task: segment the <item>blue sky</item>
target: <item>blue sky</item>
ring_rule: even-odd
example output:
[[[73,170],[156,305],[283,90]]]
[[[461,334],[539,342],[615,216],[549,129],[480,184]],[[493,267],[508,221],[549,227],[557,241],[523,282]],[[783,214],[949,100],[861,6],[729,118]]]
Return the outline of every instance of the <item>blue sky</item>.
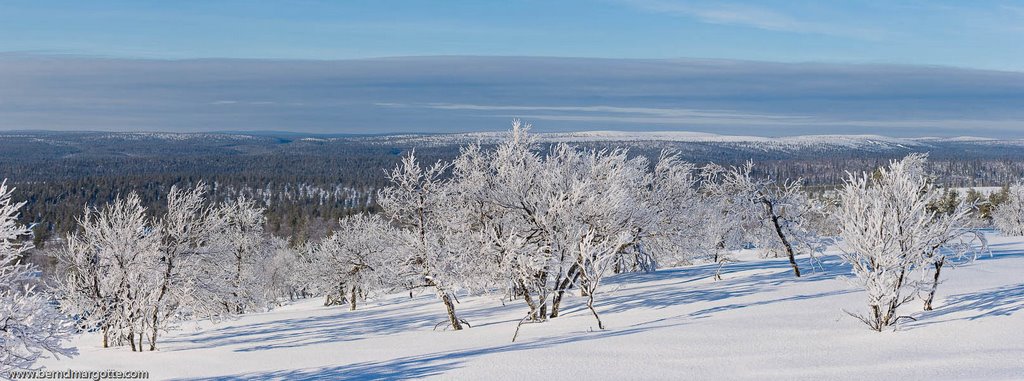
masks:
[[[245,58],[342,59],[397,56],[444,55],[491,55],[630,58],[719,58],[789,62],[859,62],[939,65],[1006,70],[1024,70],[1024,1],[687,1],[683,0],[435,1],[78,1],[10,0],[0,3],[0,51],[59,53],[140,58]]]
[[[807,134],[877,134],[897,136],[958,136],[1024,137],[1024,1],[687,1],[683,0],[503,1],[81,1],[9,0],[0,2],[0,129],[213,131],[232,130],[280,130],[325,133],[439,132],[501,130],[516,116],[534,123],[538,131],[598,130],[681,130],[768,136]]]

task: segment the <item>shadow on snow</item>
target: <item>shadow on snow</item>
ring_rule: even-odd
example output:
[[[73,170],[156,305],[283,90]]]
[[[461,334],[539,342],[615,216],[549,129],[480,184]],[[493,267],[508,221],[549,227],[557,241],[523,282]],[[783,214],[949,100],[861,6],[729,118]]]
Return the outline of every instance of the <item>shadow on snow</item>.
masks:
[[[594,332],[550,339],[541,339],[528,342],[517,343],[481,348],[475,348],[399,358],[385,361],[360,363],[329,367],[285,370],[189,379],[207,381],[256,380],[292,380],[307,381],[328,379],[333,380],[347,380],[408,379],[438,375],[460,367],[462,363],[470,358],[498,353],[537,349],[576,342],[595,340],[618,336],[628,335],[647,330],[666,327],[671,325],[660,326],[637,326],[623,330]]]
[[[781,259],[728,263],[722,269],[722,281],[710,281],[718,269],[717,263],[659,270],[652,273],[631,273],[612,276],[606,281],[607,289],[597,300],[597,309],[602,316],[639,308],[657,309],[689,303],[723,301],[771,291],[795,282],[814,282],[830,280],[850,274],[850,268],[835,255],[822,255],[813,264],[805,259],[800,264],[804,276],[796,279],[787,260]],[[284,370],[212,377],[199,380],[258,380],[268,379],[311,380],[330,379],[339,380],[406,379],[438,375],[459,367],[470,358],[497,353],[526,350],[625,335],[686,324],[679,317],[698,319],[722,312],[756,306],[840,295],[859,291],[853,288],[746,302],[738,302],[707,308],[684,315],[634,324],[624,329],[584,333],[495,346],[434,353],[375,362],[367,362],[328,367]],[[445,317],[442,310],[426,314],[420,309],[370,308],[352,312],[339,308],[336,312],[316,317],[291,319],[218,329],[169,341],[193,345],[182,349],[254,344],[236,351],[253,351],[361,339],[369,335],[385,335],[420,329],[430,329]],[[1024,283],[947,297],[940,309],[922,314],[919,322],[908,324],[908,329],[958,319],[974,320],[989,316],[1006,316],[1024,309]],[[470,318],[491,316],[502,309],[523,309],[513,300],[504,306],[468,309],[459,314]],[[995,244],[990,247],[993,254],[979,257],[979,261],[1024,256],[1024,251],[1010,250],[1007,244]],[[581,297],[566,299],[565,315],[587,312]],[[420,297],[415,300],[390,300],[385,303],[438,303],[431,299]],[[967,312],[969,316],[940,320],[945,316]],[[516,319],[485,324],[513,323]],[[971,263],[957,261],[958,266],[967,266]],[[614,290],[628,287],[629,293]],[[672,287],[690,283],[688,288]]]

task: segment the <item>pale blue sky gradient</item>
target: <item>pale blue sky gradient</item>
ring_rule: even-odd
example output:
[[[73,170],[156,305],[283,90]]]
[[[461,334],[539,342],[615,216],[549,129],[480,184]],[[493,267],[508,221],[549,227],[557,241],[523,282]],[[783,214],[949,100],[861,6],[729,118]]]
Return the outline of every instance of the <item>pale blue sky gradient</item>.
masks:
[[[1000,0],[954,1],[682,1],[678,0],[440,1],[195,1],[83,1],[13,0],[0,2],[0,51],[37,52],[135,58],[232,58],[333,59],[434,55],[478,55],[636,58],[716,58],[789,62],[890,63],[951,66],[1004,70],[1024,70],[1024,2]]]

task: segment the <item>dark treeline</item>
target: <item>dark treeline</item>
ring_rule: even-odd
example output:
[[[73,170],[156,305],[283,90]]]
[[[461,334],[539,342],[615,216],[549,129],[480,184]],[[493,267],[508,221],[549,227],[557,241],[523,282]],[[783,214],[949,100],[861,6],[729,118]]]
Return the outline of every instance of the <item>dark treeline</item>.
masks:
[[[44,138],[7,135],[0,138],[0,174],[16,187],[15,198],[28,201],[21,214],[22,222],[33,226],[34,236],[37,245],[75,229],[75,219],[81,216],[85,206],[103,205],[131,192],[137,192],[152,215],[162,213],[167,193],[173,185],[191,187],[201,181],[211,186],[210,200],[232,199],[242,196],[254,199],[267,210],[268,232],[298,240],[325,235],[342,216],[376,210],[375,194],[386,182],[383,169],[393,167],[410,148],[345,140],[326,141],[236,137],[229,135],[203,134],[203,138],[177,139],[154,138],[146,134],[137,139],[131,134],[104,135],[99,133],[42,133]],[[436,147],[419,150],[420,156],[433,160],[452,157],[457,153],[458,147]]]

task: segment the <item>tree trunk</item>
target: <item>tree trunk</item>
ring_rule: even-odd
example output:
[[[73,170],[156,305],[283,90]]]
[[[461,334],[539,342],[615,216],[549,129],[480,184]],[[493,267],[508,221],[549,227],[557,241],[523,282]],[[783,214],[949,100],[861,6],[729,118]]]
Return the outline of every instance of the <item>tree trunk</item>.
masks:
[[[574,283],[575,283],[579,276],[578,268],[576,264],[569,268],[569,275],[558,285],[552,301],[552,311],[549,318],[555,318],[559,316],[560,304],[563,298],[564,292]]]
[[[540,320],[544,315],[538,315],[538,309],[524,283],[520,279],[519,286],[522,290],[522,295],[523,293],[525,303],[527,304],[530,310],[530,320],[535,321]]]
[[[357,288],[356,286],[352,286],[351,290],[350,299],[350,311],[355,311],[357,306]]]
[[[871,306],[874,318],[874,324],[870,327],[876,331],[881,332],[885,324],[883,321],[880,310],[880,307],[876,305]]]
[[[799,268],[795,260],[795,254],[791,244],[786,237],[782,229],[779,217],[774,211],[771,201],[764,198],[762,202],[770,216],[776,233],[785,248],[789,261],[796,277],[800,277],[801,275]]]
[[[563,290],[557,290],[552,300],[552,308],[550,313],[549,318],[558,318],[560,311],[560,304],[565,291]]]
[[[156,344],[158,336],[158,324],[157,326],[158,319],[157,314],[158,313],[154,312],[153,317],[153,323],[150,340],[150,346],[149,351],[156,351]]]
[[[932,285],[931,289],[924,302],[924,311],[930,311],[934,309],[932,305],[939,281],[941,269],[943,267],[945,258],[943,258],[938,261],[934,263],[935,271]]]
[[[101,328],[102,332],[102,344],[103,348],[108,348],[109,346],[109,328],[108,326],[104,326]]]
[[[463,330],[462,325],[458,318],[456,314],[455,308],[451,296],[446,292],[442,292],[442,300],[446,307],[448,316],[451,326],[455,330]]]
[[[588,298],[587,305],[590,310],[595,318],[598,324],[599,329],[604,330],[605,328],[600,318],[593,305],[594,301],[592,292],[588,292],[589,297]]]

